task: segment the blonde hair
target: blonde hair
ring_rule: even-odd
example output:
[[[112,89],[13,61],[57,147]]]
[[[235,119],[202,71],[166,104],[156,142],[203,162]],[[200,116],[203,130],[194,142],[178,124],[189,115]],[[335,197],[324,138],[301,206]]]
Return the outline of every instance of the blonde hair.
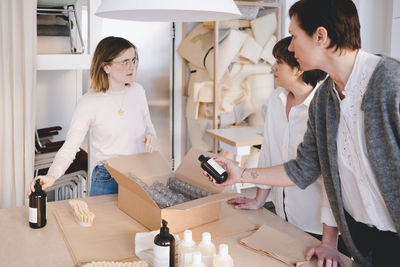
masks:
[[[91,87],[93,91],[98,92],[106,92],[109,88],[109,83],[107,74],[104,70],[104,66],[111,63],[111,61],[120,55],[124,51],[130,48],[134,48],[136,57],[138,62],[137,48],[131,43],[127,40],[123,38],[119,37],[110,36],[105,38],[101,40],[97,46],[93,56],[90,69]]]

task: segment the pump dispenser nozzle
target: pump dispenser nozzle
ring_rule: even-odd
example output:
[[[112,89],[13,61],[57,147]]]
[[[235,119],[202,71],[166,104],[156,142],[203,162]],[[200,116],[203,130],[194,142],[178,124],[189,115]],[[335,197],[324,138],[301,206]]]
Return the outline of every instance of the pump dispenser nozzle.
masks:
[[[164,267],[168,266],[173,267],[175,266],[175,238],[169,233],[169,229],[167,226],[168,222],[162,219],[162,227],[160,228],[160,232],[154,239],[154,249],[153,247],[154,255],[154,267]]]
[[[168,222],[163,219],[162,220],[162,227],[160,229],[160,234],[164,236],[168,234],[169,234],[169,228],[167,226]]]
[[[35,182],[34,186],[35,192],[41,192],[42,190],[42,186],[40,182],[40,179],[37,179]]]

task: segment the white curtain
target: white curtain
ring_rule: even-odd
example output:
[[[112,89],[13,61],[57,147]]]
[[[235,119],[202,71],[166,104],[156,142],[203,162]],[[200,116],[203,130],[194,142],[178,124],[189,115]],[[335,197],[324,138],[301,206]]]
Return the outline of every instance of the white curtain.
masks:
[[[36,63],[36,0],[0,0],[0,7],[0,130],[0,147],[1,151],[0,158],[0,207],[4,208],[24,205],[26,201],[26,194],[28,186],[33,177],[34,165],[34,147],[35,113]]]

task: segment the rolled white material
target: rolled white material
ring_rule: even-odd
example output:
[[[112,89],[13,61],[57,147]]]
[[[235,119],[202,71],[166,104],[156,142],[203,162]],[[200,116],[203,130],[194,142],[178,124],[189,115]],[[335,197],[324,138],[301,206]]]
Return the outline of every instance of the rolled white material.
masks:
[[[248,36],[248,37],[244,43],[240,51],[240,56],[248,59],[254,63],[258,63],[258,61],[260,57],[260,55],[263,49],[264,48],[260,45],[258,43],[252,36]]]
[[[177,50],[178,54],[184,58],[193,65],[198,68],[204,68],[203,61],[205,56],[210,48],[214,46],[214,37],[213,30],[207,28],[202,25],[204,24],[198,24],[186,37],[179,46]]]
[[[270,39],[269,39],[267,43],[264,47],[260,55],[260,58],[264,59],[267,62],[272,65],[275,64],[275,59],[272,52],[273,50],[274,45],[275,45],[277,40],[275,35],[272,35]]]
[[[253,105],[255,109],[255,113],[249,117],[249,125],[253,126],[264,125],[264,119],[262,111],[262,106],[266,103],[269,96],[274,89],[274,79],[272,74],[268,73],[266,74],[261,74],[251,75],[247,77],[244,83],[247,89],[250,93],[250,97]]]
[[[276,30],[277,24],[277,20],[275,12],[269,14],[251,21],[252,30],[256,40],[263,48],[272,35]]]
[[[231,30],[228,35],[221,43],[219,47],[217,62],[217,75],[215,80],[218,81],[222,78],[226,70],[240,50],[244,42],[247,38],[247,34],[240,31],[235,30]],[[205,60],[205,66],[211,78],[215,77],[214,76],[214,56],[215,50],[214,52],[214,48],[207,56]]]

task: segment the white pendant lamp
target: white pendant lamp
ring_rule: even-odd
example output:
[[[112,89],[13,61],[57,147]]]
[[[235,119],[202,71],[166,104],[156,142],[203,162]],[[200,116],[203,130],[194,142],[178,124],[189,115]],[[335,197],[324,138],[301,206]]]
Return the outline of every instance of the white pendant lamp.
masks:
[[[127,20],[142,21],[185,22],[216,21],[237,19],[242,15],[233,0],[102,0],[101,4],[96,13],[97,16],[106,18]]]

